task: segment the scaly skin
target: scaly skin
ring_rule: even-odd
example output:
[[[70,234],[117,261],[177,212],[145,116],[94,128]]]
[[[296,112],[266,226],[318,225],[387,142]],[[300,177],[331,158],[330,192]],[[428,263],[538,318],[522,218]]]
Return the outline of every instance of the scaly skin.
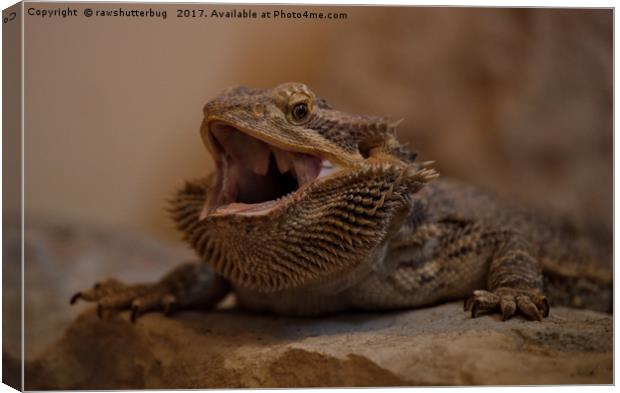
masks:
[[[157,283],[127,286],[116,280],[107,280],[71,298],[97,302],[100,311],[132,308],[132,320],[145,311],[214,307],[231,290],[242,307],[288,315],[321,315],[350,309],[379,310],[418,307],[463,297],[473,314],[500,312],[504,320],[518,313],[537,321],[549,314],[549,304],[564,304],[610,311],[611,299],[610,248],[579,234],[577,229],[556,218],[546,218],[519,206],[503,203],[486,193],[448,180],[434,180],[438,174],[426,164],[415,163],[415,157],[394,137],[396,124],[382,117],[352,115],[336,111],[302,84],[290,83],[266,90],[239,87],[229,89],[205,105],[201,135],[218,168],[215,174],[186,184],[171,201],[171,215],[202,262],[182,265]],[[234,159],[228,140],[238,140],[257,157],[262,149],[251,147],[258,143],[275,151],[288,151],[298,164],[334,163],[336,170],[318,175],[278,201],[257,205],[237,201],[244,192],[241,178],[271,179],[283,179],[284,170],[256,159],[252,164]]]

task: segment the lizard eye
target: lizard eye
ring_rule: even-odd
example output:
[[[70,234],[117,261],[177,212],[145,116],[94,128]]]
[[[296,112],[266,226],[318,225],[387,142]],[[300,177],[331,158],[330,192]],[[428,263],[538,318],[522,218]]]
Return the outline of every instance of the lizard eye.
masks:
[[[309,115],[309,109],[307,104],[305,103],[299,103],[295,105],[294,106],[291,113],[292,114],[292,118],[297,122],[301,122],[307,119]]]

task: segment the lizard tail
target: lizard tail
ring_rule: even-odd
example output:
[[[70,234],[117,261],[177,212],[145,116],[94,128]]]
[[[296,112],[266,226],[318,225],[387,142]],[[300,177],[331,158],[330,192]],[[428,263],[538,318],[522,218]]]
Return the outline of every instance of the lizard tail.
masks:
[[[562,239],[562,243],[556,244],[554,248],[563,252],[556,252],[554,257],[543,258],[542,263],[545,275],[545,290],[551,302],[560,305],[579,308],[584,308],[611,313],[613,309],[613,247],[611,234],[600,226],[587,226],[577,233],[573,232],[572,240]]]
[[[547,216],[541,228],[549,228],[536,234],[540,239],[544,239],[539,255],[544,275],[544,290],[551,304],[580,308],[584,308],[611,313],[613,309],[613,239],[612,232],[604,223],[592,222],[579,222],[569,217],[563,216]]]
[[[602,282],[593,278],[583,277],[568,277],[546,272],[544,279],[544,292],[550,301],[551,305],[578,308],[582,308],[609,313],[613,313],[613,287],[611,282]]]

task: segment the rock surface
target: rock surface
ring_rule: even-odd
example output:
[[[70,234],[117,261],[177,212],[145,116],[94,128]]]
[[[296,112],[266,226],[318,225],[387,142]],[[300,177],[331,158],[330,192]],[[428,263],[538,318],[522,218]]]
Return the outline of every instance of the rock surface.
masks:
[[[190,250],[149,237],[122,231],[67,223],[29,225],[26,238],[25,357],[26,389],[202,388],[233,387],[393,386],[437,385],[612,383],[612,315],[553,307],[550,317],[541,323],[515,319],[502,323],[496,315],[471,319],[458,302],[410,311],[371,314],[353,313],[326,318],[296,319],[249,313],[230,308],[233,298],[228,298],[228,308],[207,312],[179,313],[168,319],[156,313],[144,315],[132,326],[125,311],[101,321],[96,317],[93,306],[85,303],[72,308],[67,304],[71,294],[106,276],[115,276],[128,282],[153,281],[181,261],[191,257]],[[6,269],[20,269],[15,240],[3,243]],[[20,370],[17,347],[7,346],[4,352],[4,365]],[[4,331],[5,343],[17,342],[18,328]],[[8,282],[10,293],[18,294],[17,282]]]
[[[198,388],[364,386],[567,384],[609,384],[613,383],[612,348],[612,316],[591,311],[554,308],[549,318],[542,323],[527,321],[518,317],[503,323],[495,315],[472,319],[463,310],[460,301],[425,309],[377,314],[348,314],[328,318],[296,319],[246,313],[238,310],[222,310],[198,313],[179,313],[170,318],[155,313],[145,315],[132,326],[125,311],[100,321],[90,308],[72,323],[58,342],[26,364],[26,389]]]
[[[68,301],[74,293],[90,286],[105,277],[116,277],[128,283],[155,281],[180,262],[192,259],[194,254],[184,244],[168,242],[142,233],[131,232],[125,229],[65,221],[43,220],[29,220],[25,230],[24,298],[25,338],[24,354],[27,361],[38,357],[40,353],[60,338],[65,330],[79,314],[89,307],[84,303],[71,308]],[[21,264],[20,255],[21,245],[19,228],[14,226],[4,231],[3,246],[3,274],[10,279],[4,281],[3,304],[5,314],[13,318],[4,322],[3,331],[4,351],[16,359],[21,351],[19,346],[21,327],[20,319],[21,299]]]

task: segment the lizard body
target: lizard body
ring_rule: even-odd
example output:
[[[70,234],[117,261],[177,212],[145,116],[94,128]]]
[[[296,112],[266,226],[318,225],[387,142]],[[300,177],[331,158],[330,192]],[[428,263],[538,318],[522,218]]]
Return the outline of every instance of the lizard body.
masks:
[[[171,215],[202,262],[181,265],[156,284],[126,285],[111,278],[71,298],[98,302],[99,310],[132,308],[132,320],[143,311],[214,307],[227,293],[234,292],[240,307],[286,315],[320,315],[352,309],[383,310],[425,306],[452,299],[464,298],[474,317],[483,312],[501,312],[504,320],[518,312],[530,318],[540,320],[549,313],[549,302],[611,311],[610,247],[599,239],[589,238],[566,220],[501,201],[490,194],[451,180],[439,179],[429,163],[417,163],[414,156],[395,137],[396,124],[383,117],[350,115],[336,110],[302,84],[290,83],[265,90],[243,87],[231,88],[205,105],[201,135],[216,164],[216,171],[205,179],[189,182],[171,199]]]

